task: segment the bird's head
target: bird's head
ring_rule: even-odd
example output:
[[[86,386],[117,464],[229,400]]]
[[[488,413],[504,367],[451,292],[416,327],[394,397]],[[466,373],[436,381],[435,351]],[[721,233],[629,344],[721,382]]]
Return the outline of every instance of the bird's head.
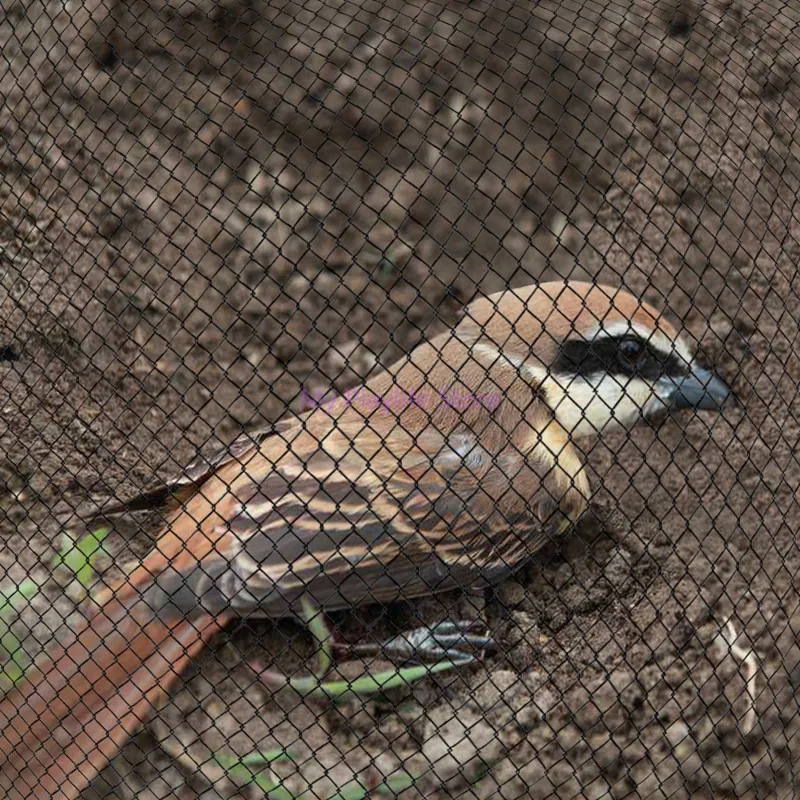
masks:
[[[674,409],[720,409],[733,395],[722,379],[697,363],[679,332],[661,313],[623,289],[588,283],[568,281],[547,283],[490,296],[470,306],[465,324],[477,333],[471,348],[484,364],[496,357],[497,364],[515,368],[522,378],[535,385],[563,428],[573,436],[595,435],[613,426],[630,427],[643,420],[655,420]]]

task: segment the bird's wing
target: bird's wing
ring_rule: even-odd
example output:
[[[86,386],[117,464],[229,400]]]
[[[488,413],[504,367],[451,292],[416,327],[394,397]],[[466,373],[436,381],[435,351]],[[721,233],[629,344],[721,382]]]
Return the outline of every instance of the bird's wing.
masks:
[[[190,503],[173,521],[173,526],[199,525],[207,553],[199,566],[196,559],[181,556],[166,569],[144,568],[158,576],[148,601],[159,609],[172,608],[183,614],[197,607],[213,612],[231,607],[239,612],[279,616],[296,612],[303,596],[322,608],[334,609],[421,595],[472,584],[478,579],[511,571],[561,527],[564,517],[560,502],[565,491],[547,464],[525,457],[510,446],[495,454],[483,450],[476,436],[465,433],[460,439],[428,431],[424,449],[413,445],[402,451],[384,439],[366,445],[361,435],[358,451],[341,436],[338,444],[329,439],[304,453],[301,439],[279,459],[251,459],[225,489],[208,484],[209,492],[218,491],[218,499],[206,498],[204,506]]]
[[[169,504],[180,504],[193,494],[201,485],[218,471],[231,463],[247,458],[269,437],[290,429],[294,422],[293,418],[281,421],[268,428],[244,434],[236,438],[231,444],[199,456],[175,475],[164,480],[158,479],[149,482],[138,494],[127,500],[119,500],[112,498],[103,504],[84,522],[90,526],[96,521],[135,511],[150,511]]]

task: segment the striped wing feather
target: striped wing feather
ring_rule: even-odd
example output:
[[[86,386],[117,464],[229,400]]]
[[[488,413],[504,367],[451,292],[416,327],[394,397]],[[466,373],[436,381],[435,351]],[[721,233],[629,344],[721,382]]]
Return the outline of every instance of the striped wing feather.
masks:
[[[295,420],[290,419],[279,422],[267,429],[241,435],[228,446],[213,451],[209,454],[199,456],[176,475],[164,481],[155,480],[147,484],[140,493],[125,501],[112,499],[99,508],[85,523],[90,526],[98,521],[130,512],[153,510],[162,506],[179,504],[189,498],[197,489],[217,472],[234,462],[247,458],[269,437],[290,430]]]
[[[448,436],[427,433],[425,450],[411,446],[400,460],[391,442],[375,442],[372,458],[365,459],[363,437],[358,451],[350,447],[318,446],[303,459],[301,439],[268,470],[251,461],[229,487],[240,503],[226,520],[226,530],[210,534],[218,554],[204,559],[202,570],[167,570],[157,580],[158,606],[164,608],[167,599],[183,614],[193,605],[215,613],[229,606],[242,614],[286,615],[296,613],[304,595],[320,607],[335,609],[416,596],[501,578],[541,547],[549,532],[556,532],[563,520],[547,466],[532,464],[509,444],[497,454],[487,453],[469,432]],[[183,513],[192,514],[191,503]]]

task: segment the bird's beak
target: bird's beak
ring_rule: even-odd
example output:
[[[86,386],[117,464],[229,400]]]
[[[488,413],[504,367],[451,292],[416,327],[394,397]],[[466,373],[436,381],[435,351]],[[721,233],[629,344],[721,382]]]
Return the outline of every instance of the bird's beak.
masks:
[[[659,381],[658,394],[664,403],[671,409],[721,410],[734,396],[731,389],[718,375],[707,369],[695,365],[689,374],[680,378],[674,378],[666,376]]]

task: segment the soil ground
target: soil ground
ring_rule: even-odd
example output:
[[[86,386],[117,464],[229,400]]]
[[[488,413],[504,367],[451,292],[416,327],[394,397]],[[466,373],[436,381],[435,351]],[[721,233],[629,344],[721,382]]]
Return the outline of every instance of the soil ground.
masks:
[[[324,799],[355,776],[372,783],[402,764],[423,777],[405,796],[504,798],[779,798],[797,794],[799,762],[798,461],[800,282],[798,19],[797,2],[544,2],[208,1],[93,5],[22,0],[7,4],[0,22],[0,557],[8,581],[34,574],[45,588],[25,617],[32,653],[52,638],[72,603],[63,577],[48,568],[66,525],[110,495],[127,498],[154,476],[170,476],[195,455],[298,409],[299,387],[345,389],[454,319],[474,294],[560,275],[620,282],[670,311],[734,387],[741,402],[720,416],[683,417],[607,439],[587,453],[596,494],[589,514],[566,541],[502,585],[482,609],[501,647],[478,667],[416,685],[407,695],[324,709],[273,696],[255,680],[246,662],[294,669],[311,643],[295,625],[243,620],[196,666],[184,687],[84,795],[149,800],[259,796],[256,788],[236,786],[209,756],[287,747],[297,763],[278,767],[291,790]],[[153,525],[131,518],[114,529],[102,568],[113,571],[149,550]],[[442,613],[429,603],[385,610],[388,619]],[[364,609],[361,620],[382,625],[378,609]],[[366,624],[342,614],[345,629]]]

